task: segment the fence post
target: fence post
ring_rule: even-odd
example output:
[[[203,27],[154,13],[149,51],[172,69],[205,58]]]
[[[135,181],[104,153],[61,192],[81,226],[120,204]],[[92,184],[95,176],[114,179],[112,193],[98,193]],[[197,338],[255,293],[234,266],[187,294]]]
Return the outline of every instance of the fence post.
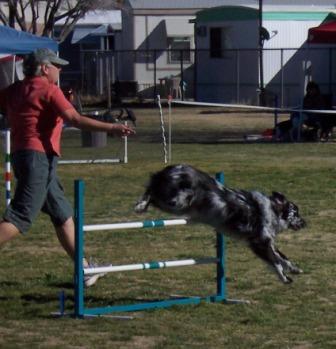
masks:
[[[184,83],[184,77],[183,68],[184,70],[183,63],[183,52],[185,51],[181,50],[180,51],[180,75],[181,77],[180,82],[181,98],[182,102],[184,99],[184,91],[183,87]]]
[[[193,82],[193,97],[196,102],[198,99],[197,87],[198,81],[198,70],[197,72],[198,66],[198,54],[199,54],[197,49],[194,49],[194,64],[193,71],[194,75]]]
[[[276,94],[274,97],[274,127],[276,138],[277,140],[278,138],[278,133],[277,129],[278,119],[278,97]]]
[[[148,55],[153,57],[154,79],[154,102],[155,104],[156,97],[158,93],[157,92],[157,50],[153,50],[152,53],[152,55]],[[162,91],[158,92],[161,93],[161,92]]]

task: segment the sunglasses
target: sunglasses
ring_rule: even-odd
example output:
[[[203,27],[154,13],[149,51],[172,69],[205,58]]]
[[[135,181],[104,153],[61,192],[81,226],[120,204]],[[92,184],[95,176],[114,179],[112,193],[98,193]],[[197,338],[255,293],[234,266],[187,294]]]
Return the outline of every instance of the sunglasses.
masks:
[[[50,64],[60,70],[62,69],[62,65],[54,63],[52,63]]]

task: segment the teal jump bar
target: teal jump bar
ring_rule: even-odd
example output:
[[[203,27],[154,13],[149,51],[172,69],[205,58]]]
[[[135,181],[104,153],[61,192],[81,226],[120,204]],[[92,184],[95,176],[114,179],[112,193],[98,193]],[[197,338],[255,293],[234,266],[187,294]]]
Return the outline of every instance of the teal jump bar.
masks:
[[[132,304],[111,306],[92,308],[84,308],[83,316],[96,315],[103,315],[111,313],[122,312],[129,312],[147,310],[151,309],[166,308],[177,305],[195,305],[199,304],[203,302],[224,302],[225,298],[220,296],[214,295],[215,296],[201,297],[185,297],[169,299],[157,301],[147,302]]]
[[[158,227],[171,226],[184,225],[188,223],[186,219],[172,219],[166,220],[160,219],[162,220],[149,220],[137,222],[127,222],[119,223],[105,224],[89,225],[85,225],[82,229],[86,232],[92,231],[113,230],[139,229],[142,228],[153,228]]]
[[[88,275],[105,273],[118,272],[134,271],[139,270],[144,270],[161,269],[166,268],[188,266],[205,264],[218,263],[218,258],[210,258],[199,259],[195,260],[195,259],[180,260],[166,261],[158,261],[142,263],[125,265],[113,266],[114,265],[92,268],[84,268],[84,275]]]

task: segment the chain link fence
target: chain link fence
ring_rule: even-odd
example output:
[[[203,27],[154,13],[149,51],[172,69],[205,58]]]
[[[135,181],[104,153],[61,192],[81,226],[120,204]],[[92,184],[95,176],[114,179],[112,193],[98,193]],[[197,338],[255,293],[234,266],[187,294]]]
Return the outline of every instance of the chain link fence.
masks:
[[[159,93],[164,99],[170,94],[173,98],[212,102],[260,105],[261,92],[263,99],[263,103],[267,105],[277,105],[283,107],[290,107],[299,105],[304,93],[304,88],[308,80],[314,80],[319,84],[323,94],[331,96],[335,94],[336,82],[336,48],[304,48],[295,49],[265,49],[261,51],[249,49],[232,49],[214,53],[209,50],[146,50],[124,51],[81,51],[80,76],[75,78],[83,95],[106,96],[112,102],[127,98],[136,98],[140,101],[146,99],[155,99]],[[264,89],[260,89],[260,79],[259,62],[260,54],[263,54],[263,73]],[[63,81],[67,79],[71,72],[63,76]]]

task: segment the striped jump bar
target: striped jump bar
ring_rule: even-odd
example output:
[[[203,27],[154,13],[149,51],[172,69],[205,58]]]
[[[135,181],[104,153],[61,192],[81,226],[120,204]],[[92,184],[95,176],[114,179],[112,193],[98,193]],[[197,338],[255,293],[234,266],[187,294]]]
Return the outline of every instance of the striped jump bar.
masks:
[[[11,197],[11,166],[10,149],[11,145],[10,138],[10,131],[8,128],[5,132],[5,145],[6,149],[5,160],[5,181],[6,193],[5,191],[6,206],[10,205]]]
[[[218,263],[218,258],[210,257],[208,258],[200,259],[194,260],[196,259],[177,260],[169,261],[160,261],[143,263],[135,264],[124,265],[114,266],[108,266],[93,268],[84,268],[84,275],[88,275],[105,273],[130,271],[141,270],[160,269],[174,267],[190,266],[195,265],[205,264]]]
[[[114,223],[110,224],[88,225],[83,225],[83,231],[94,231],[111,230],[128,229],[145,228],[149,228],[169,226],[184,225],[188,224],[188,221],[185,219],[171,219],[167,220],[148,220],[137,222]]]

